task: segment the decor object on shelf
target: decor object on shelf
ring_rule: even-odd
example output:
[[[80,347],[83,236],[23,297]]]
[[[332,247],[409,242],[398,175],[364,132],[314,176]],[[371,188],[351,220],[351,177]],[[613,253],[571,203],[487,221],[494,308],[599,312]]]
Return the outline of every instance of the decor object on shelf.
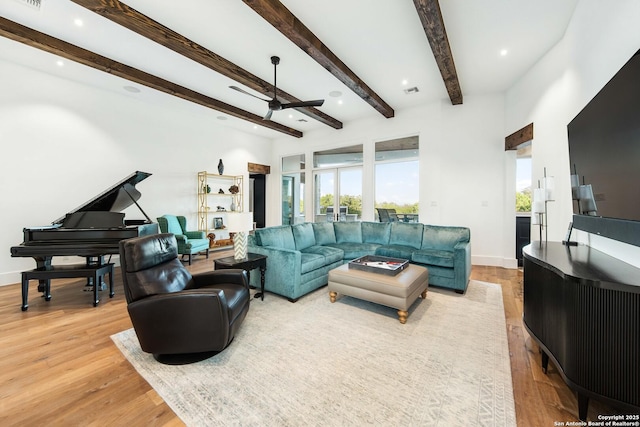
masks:
[[[223,229],[225,228],[222,217],[215,217],[214,220],[214,229]]]
[[[209,185],[205,185],[204,189],[203,187],[203,192],[207,193],[207,194],[211,193],[211,187]]]
[[[124,290],[127,302],[127,309],[142,350],[153,355],[160,363],[183,364],[206,359],[223,350],[230,344],[249,310],[250,298],[247,273],[243,271],[211,271],[192,275],[178,259],[178,244],[174,234],[164,233],[122,240],[119,244],[119,250]]]
[[[216,236],[215,233],[208,233],[207,236],[209,240],[209,247],[212,248],[216,248],[233,245],[233,236],[231,235],[229,239],[220,239],[216,240]]]
[[[253,212],[246,212],[244,213],[237,213],[228,215],[227,222],[228,222],[227,226],[230,232],[231,233],[235,233],[233,240],[234,244],[234,257],[236,260],[245,259],[247,255],[247,232],[253,228]]]
[[[239,193],[239,189],[238,185],[233,185],[229,188],[229,192],[234,195]]]
[[[219,213],[231,211],[230,207],[232,203],[235,205],[235,211],[239,212],[243,212],[243,175],[232,176],[215,174],[204,171],[197,172],[197,180],[198,184],[197,189],[197,229],[208,234],[212,228],[213,216],[221,216],[212,213],[215,211]],[[212,189],[212,193],[207,193],[203,190],[208,186]],[[237,193],[233,194],[230,190],[234,191],[237,187]]]
[[[188,264],[192,265],[192,255],[202,252],[205,252],[207,260],[209,256],[209,241],[206,237],[204,231],[187,231],[186,217],[182,216],[166,215],[157,218],[158,223],[161,233],[171,233],[175,235],[178,243],[178,253],[182,255],[188,255]]]
[[[219,162],[217,167],[219,174],[219,175],[223,175],[224,169],[224,165],[222,159],[219,159]]]

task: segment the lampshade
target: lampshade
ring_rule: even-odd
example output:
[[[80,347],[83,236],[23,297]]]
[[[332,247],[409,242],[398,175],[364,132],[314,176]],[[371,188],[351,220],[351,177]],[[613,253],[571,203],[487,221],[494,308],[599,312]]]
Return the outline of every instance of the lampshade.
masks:
[[[555,200],[554,197],[555,186],[554,177],[552,176],[547,176],[543,178],[543,187],[545,190],[545,199],[543,199],[547,201],[551,201]]]
[[[226,224],[228,232],[245,232],[253,229],[253,212],[242,212],[240,213],[231,213],[227,215],[227,224]]]
[[[545,188],[535,188],[533,191],[532,213],[545,213]]]

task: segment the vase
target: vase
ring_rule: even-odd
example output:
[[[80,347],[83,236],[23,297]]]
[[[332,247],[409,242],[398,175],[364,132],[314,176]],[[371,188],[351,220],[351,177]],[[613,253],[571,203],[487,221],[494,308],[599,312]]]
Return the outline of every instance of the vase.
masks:
[[[236,206],[235,201],[232,201],[230,208],[231,211],[235,212],[236,210]]]
[[[219,174],[222,175],[224,171],[224,165],[222,159],[220,159],[217,167]]]

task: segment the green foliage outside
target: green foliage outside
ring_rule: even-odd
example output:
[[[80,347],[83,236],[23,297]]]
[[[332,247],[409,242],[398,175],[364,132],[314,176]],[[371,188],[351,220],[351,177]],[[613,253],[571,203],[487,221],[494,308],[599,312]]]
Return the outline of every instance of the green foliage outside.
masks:
[[[356,214],[360,216],[362,215],[362,196],[344,195],[340,197],[340,206],[347,206],[348,212],[350,214]],[[398,214],[418,214],[418,203],[399,205],[392,202],[384,202],[376,204],[376,208],[380,208],[395,209]],[[328,194],[320,197],[320,214],[326,214],[326,208],[333,205],[333,194]]]
[[[531,196],[531,189],[525,189],[522,191],[516,193],[516,212],[530,212],[531,210],[532,199]]]
[[[398,205],[398,204],[391,202],[384,202],[376,204],[375,208],[395,209],[397,214],[418,214],[418,209],[419,205],[418,202],[411,204]]]
[[[360,196],[344,195],[340,197],[340,206],[347,206],[347,212],[350,214],[356,214],[360,216],[362,215],[362,197]],[[325,214],[327,206],[333,206],[333,194],[328,194],[321,196],[320,201],[320,214]]]

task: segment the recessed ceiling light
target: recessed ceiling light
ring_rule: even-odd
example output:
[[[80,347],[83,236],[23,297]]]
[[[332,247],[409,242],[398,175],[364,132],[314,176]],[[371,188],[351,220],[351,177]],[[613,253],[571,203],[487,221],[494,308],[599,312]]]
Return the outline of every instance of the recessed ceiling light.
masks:
[[[344,104],[343,103],[343,100],[338,100],[337,104],[338,103],[340,105]]]
[[[506,56],[508,54],[508,50],[506,49],[501,49],[500,51],[500,55],[502,56]]]
[[[74,18],[74,24],[79,27],[82,27],[83,26],[83,22],[80,18],[76,18],[75,20]]]
[[[62,67],[64,66],[64,62],[61,60],[57,60],[56,63],[57,66]]]
[[[408,80],[407,79],[403,79],[405,80],[402,80],[402,85],[406,85],[408,84]]]
[[[223,120],[221,121],[227,120],[227,117],[223,116],[217,116],[218,121],[219,120]]]
[[[140,91],[140,89],[136,87],[132,86],[124,86],[123,88],[127,91],[133,93],[139,93]]]
[[[294,117],[293,116],[292,114],[289,114],[289,117],[290,119]]]
[[[342,92],[338,91],[331,91],[329,94],[329,96],[334,97],[338,97],[342,96]]]

